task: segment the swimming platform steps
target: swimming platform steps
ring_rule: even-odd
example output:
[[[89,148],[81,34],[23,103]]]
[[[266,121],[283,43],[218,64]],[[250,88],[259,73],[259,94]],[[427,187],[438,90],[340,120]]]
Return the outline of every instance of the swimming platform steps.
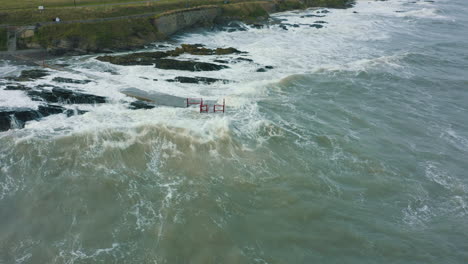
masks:
[[[168,106],[181,108],[185,108],[189,107],[193,105],[198,105],[200,113],[212,113],[221,112],[225,113],[226,108],[225,103],[225,99],[223,99],[223,103],[221,104],[214,100],[205,100],[202,98],[185,98],[181,97],[153,91],[151,92],[142,90],[135,88],[128,88],[121,90],[121,93],[139,100],[145,101],[152,104],[164,106]]]

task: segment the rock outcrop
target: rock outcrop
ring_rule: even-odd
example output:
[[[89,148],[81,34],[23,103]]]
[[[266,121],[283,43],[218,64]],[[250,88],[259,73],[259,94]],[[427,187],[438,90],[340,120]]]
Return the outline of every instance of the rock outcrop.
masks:
[[[231,82],[231,81],[223,79],[210,78],[206,77],[188,77],[178,76],[173,79],[169,79],[165,81],[171,82],[190,83],[197,84],[201,83],[206,84],[210,84],[218,82],[221,82],[225,84]]]
[[[145,52],[135,53],[123,55],[111,56],[110,55],[102,56],[97,57],[96,59],[104,62],[109,62],[113,64],[129,66],[130,65],[152,65],[156,63],[160,59],[165,58],[170,56],[175,57],[187,53],[193,55],[220,55],[237,54],[244,53],[232,47],[224,48],[220,48],[212,49],[206,48],[200,44],[182,44],[181,47],[177,47],[176,49],[167,51]]]
[[[0,109],[0,131],[6,131],[10,129],[14,129],[23,128],[26,122],[34,120],[39,120],[50,115],[59,114],[65,114],[68,116],[72,116],[76,114],[82,114],[86,112],[86,111],[67,109],[61,106],[55,105],[48,104],[44,105],[40,105],[37,109],[22,108],[10,109]]]
[[[171,59],[159,59],[155,61],[155,67],[161,69],[172,70],[195,71],[216,71],[221,70],[226,68],[230,68],[228,66],[211,63],[204,62],[190,61],[183,61]]]
[[[59,103],[78,104],[96,104],[105,103],[106,99],[105,97],[88,94],[77,92],[70,90],[62,88],[54,88],[51,90],[31,90],[26,93],[34,100],[41,101],[45,101],[49,103]]]

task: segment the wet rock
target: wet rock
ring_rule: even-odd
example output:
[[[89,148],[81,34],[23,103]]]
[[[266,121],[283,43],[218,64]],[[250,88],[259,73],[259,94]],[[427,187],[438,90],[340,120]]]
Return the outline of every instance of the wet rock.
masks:
[[[38,111],[30,109],[22,108],[11,110],[0,110],[0,131],[6,131],[13,128],[23,128],[25,123],[29,121],[41,118],[41,116]]]
[[[43,117],[55,114],[59,114],[65,112],[66,110],[65,108],[57,105],[41,105],[38,107],[38,111]]]
[[[316,21],[313,23],[318,24],[326,24],[329,22],[318,20],[320,21]]]
[[[243,61],[248,62],[253,62],[253,60],[251,59],[240,57],[239,57],[235,59],[235,62],[239,62]]]
[[[176,77],[173,79],[166,80],[166,81],[171,82],[190,83],[198,84],[200,83],[207,84],[211,84],[217,82],[221,82],[225,84],[230,82],[229,80],[212,78],[204,77],[186,77],[178,76],[180,77]]]
[[[271,66],[265,66],[262,68],[260,68],[255,71],[258,72],[265,72],[270,69],[272,69],[275,67]]]
[[[217,71],[223,69],[228,68],[227,66],[223,65],[216,64],[203,62],[185,61],[182,61],[171,59],[159,59],[161,60],[157,60],[155,67],[161,69],[181,70],[190,71]]]
[[[5,79],[10,80],[22,82],[25,81],[30,81],[34,80],[39,79],[48,75],[48,71],[44,70],[24,70],[20,73],[22,74],[18,77],[8,77]]]
[[[32,89],[30,87],[22,86],[24,85],[19,85],[11,86],[13,85],[9,85],[3,90],[13,90],[28,91]]]
[[[151,109],[157,107],[154,104],[140,100],[139,100],[132,102],[129,107],[129,109],[135,110],[142,109]]]
[[[82,84],[86,84],[91,82],[91,80],[79,80],[68,78],[56,77],[52,79],[54,80],[53,81],[61,83],[65,83]]]
[[[227,64],[230,62],[226,60],[214,60],[214,62],[220,63]]]
[[[251,24],[250,26],[253,28],[260,29],[264,27],[266,25],[260,24]]]
[[[278,26],[284,30],[288,30],[288,28],[284,25],[280,25]]]
[[[312,27],[319,29],[324,27],[322,26],[324,25],[319,24],[313,24],[309,26]]]
[[[232,47],[228,48],[220,48],[214,49],[216,50],[206,48],[201,44],[182,44],[181,47],[176,48],[176,49],[171,51],[167,51],[167,55],[168,54],[172,56],[178,56],[184,53],[188,53],[192,55],[218,55],[237,54],[242,52]]]
[[[317,11],[317,13],[330,13],[330,11],[328,10],[321,10]]]
[[[30,96],[33,100],[44,101],[51,103],[55,103],[62,102],[60,103],[79,104],[94,104],[105,103],[106,99],[105,97],[88,94],[72,91],[67,89],[59,88],[54,88],[51,90],[32,90],[27,92],[28,96]]]
[[[353,11],[353,13],[357,14],[358,12],[357,11]]]
[[[242,24],[236,21],[230,21],[227,23],[218,24],[218,29],[222,31],[232,32],[241,31],[245,31],[249,30]]]
[[[110,73],[112,75],[120,75],[120,74],[114,71],[110,70],[104,70],[104,72]]]
[[[156,51],[158,52],[149,52],[135,53],[118,56],[100,56],[96,58],[97,60],[114,64],[127,66],[134,65],[153,65],[157,59],[164,58],[170,55],[165,52]]]
[[[78,110],[67,109],[63,107],[56,105],[52,105],[48,104],[46,105],[40,105],[37,110],[25,108],[12,109],[4,110],[0,109],[0,131],[6,131],[10,129],[20,128],[24,127],[26,122],[34,120],[39,120],[44,117],[57,114],[61,114],[63,113],[69,116],[86,113],[86,111]]]
[[[97,60],[114,64],[121,65],[152,65],[159,61],[159,60],[170,56],[175,57],[180,55],[186,53],[193,55],[218,55],[239,54],[243,52],[231,47],[227,48],[223,48],[211,49],[206,48],[201,44],[182,44],[181,47],[177,47],[176,49],[167,51],[146,52],[129,54],[118,56],[100,56],[96,58]]]
[[[301,16],[301,18],[310,17],[325,17],[325,15],[321,15],[307,14],[308,15]]]

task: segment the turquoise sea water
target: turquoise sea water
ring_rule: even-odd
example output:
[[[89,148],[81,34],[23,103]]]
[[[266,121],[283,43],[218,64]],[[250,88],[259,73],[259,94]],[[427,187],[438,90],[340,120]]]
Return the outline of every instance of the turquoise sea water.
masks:
[[[55,84],[52,80],[56,76],[94,80],[91,84],[67,86],[111,98],[107,105],[83,106],[89,113],[69,118],[59,115],[28,123],[25,129],[0,132],[0,263],[468,263],[468,20],[466,3],[462,0],[402,1],[358,1],[353,9],[331,10],[325,17],[310,17],[316,10],[281,13],[273,16],[292,24],[309,24],[319,20],[327,22],[320,30],[303,25],[285,30],[275,26],[238,32],[203,30],[180,35],[164,44],[171,48],[182,43],[203,43],[210,47],[232,47],[248,52],[246,56],[254,61],[232,64],[230,69],[206,73],[190,73],[158,70],[149,66],[117,66],[100,62],[89,56],[56,59],[52,62],[69,64],[75,73],[51,71],[50,76],[26,85]],[[195,108],[179,109],[164,107],[148,110],[127,110],[128,99],[117,91],[128,86],[185,97],[226,98],[226,114],[199,114]],[[0,107],[38,107],[21,92],[4,90],[0,86]],[[164,82],[175,76],[202,76],[234,80],[230,84],[199,85]],[[5,61],[1,67],[4,76],[17,74],[27,66],[17,66]],[[183,55],[187,58],[211,61],[218,58]],[[255,70],[264,64],[275,68],[262,73]]]

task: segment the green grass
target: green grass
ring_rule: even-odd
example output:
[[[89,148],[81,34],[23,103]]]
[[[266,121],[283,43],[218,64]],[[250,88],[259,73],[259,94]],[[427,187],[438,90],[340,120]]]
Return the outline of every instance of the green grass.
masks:
[[[4,51],[7,50],[7,30],[4,28],[0,28],[0,51]]]
[[[76,5],[79,6],[88,5],[111,4],[115,4],[129,2],[136,2],[140,1],[145,2],[148,0],[74,0],[16,0],[1,0],[0,12],[3,9],[36,9],[40,6],[44,6],[45,8],[62,7],[72,7]]]
[[[224,5],[222,6],[223,12],[223,16],[241,19],[242,20],[255,20],[256,18],[268,16],[267,12],[263,6],[266,2],[258,2],[238,3],[234,4]]]
[[[72,8],[64,8],[46,9],[41,12],[35,9],[13,10],[0,12],[0,24],[19,25],[33,25],[39,22],[50,22],[53,18],[58,17],[63,21],[84,20],[103,18],[108,18],[151,13],[160,13],[168,11],[190,7],[194,7],[206,5],[221,4],[225,1],[223,0],[166,0],[163,0],[155,2],[150,2],[149,6],[146,3],[125,5],[107,6],[82,7]],[[248,0],[236,0],[236,2],[246,1]]]
[[[86,47],[95,47],[120,48],[133,45],[134,46],[141,45],[144,43],[139,43],[143,36],[147,39],[157,40],[158,36],[158,33],[156,29],[151,23],[151,19],[147,18],[138,18],[130,21],[126,19],[95,23],[85,23],[63,24],[52,25],[41,28],[35,36],[36,41],[44,47],[48,47],[54,44],[54,41],[61,39],[73,40],[75,38],[79,38],[85,41],[81,48],[86,49]]]

